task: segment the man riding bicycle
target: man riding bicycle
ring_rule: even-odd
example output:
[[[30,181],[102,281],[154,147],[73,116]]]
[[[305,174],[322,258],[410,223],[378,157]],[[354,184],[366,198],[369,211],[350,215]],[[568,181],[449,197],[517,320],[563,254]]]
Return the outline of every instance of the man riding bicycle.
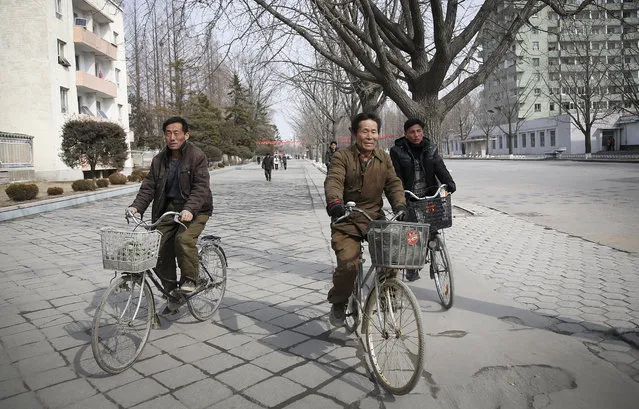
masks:
[[[374,219],[384,219],[382,192],[386,195],[395,213],[406,210],[406,202],[401,181],[396,175],[389,155],[382,150],[376,147],[381,126],[381,119],[373,113],[360,113],[352,119],[350,130],[357,142],[349,148],[336,151],[332,158],[329,172],[324,183],[328,214],[334,219],[343,216],[346,210],[344,204],[349,201],[355,202],[359,208],[365,211]],[[363,215],[354,212],[350,218],[331,227],[332,238],[331,245],[336,254],[337,266],[333,274],[333,286],[326,297],[331,304],[330,322],[336,326],[344,326],[346,303],[353,291],[355,279],[359,268],[360,242],[365,238],[369,220]]]
[[[127,209],[133,213],[144,213],[152,201],[152,221],[154,222],[166,211],[180,212],[180,221],[185,225],[186,229],[171,220],[160,223],[156,229],[162,233],[156,270],[159,277],[163,279],[165,290],[171,291],[177,288],[175,258],[180,268],[182,281],[179,290],[186,293],[195,291],[197,287],[199,261],[196,243],[208,220],[213,208],[207,157],[201,150],[188,141],[190,135],[187,121],[180,117],[173,117],[166,120],[163,125],[166,147],[153,158],[150,170],[146,176],[134,201]],[[168,314],[176,310],[178,306],[168,304],[162,314]]]
[[[408,119],[404,124],[405,136],[396,140],[394,145],[390,150],[390,156],[397,175],[401,180],[405,190],[412,191],[417,197],[432,196],[436,192],[440,184],[446,184],[449,193],[455,192],[456,188],[455,182],[446,167],[442,158],[439,154],[436,144],[428,138],[424,138],[424,123],[418,119]],[[417,270],[407,270],[406,277],[409,281],[414,281],[420,278]],[[417,221],[414,212],[411,208],[409,199],[409,212],[406,221]]]

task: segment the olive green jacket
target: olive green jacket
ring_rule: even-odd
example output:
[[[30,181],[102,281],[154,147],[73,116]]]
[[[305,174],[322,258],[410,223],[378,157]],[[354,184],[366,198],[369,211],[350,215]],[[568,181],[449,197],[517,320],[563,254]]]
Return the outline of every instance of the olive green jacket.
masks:
[[[326,203],[330,204],[338,200],[344,203],[351,201],[355,202],[357,207],[367,212],[372,219],[384,219],[382,193],[386,195],[394,211],[401,205],[405,205],[405,197],[402,182],[396,175],[390,156],[381,149],[376,148],[366,166],[362,165],[357,146],[355,144],[348,149],[342,149],[335,152],[332,158],[330,169],[324,183]],[[365,234],[369,221],[362,215],[354,212],[349,222],[344,222],[332,227],[345,233],[360,237]]]

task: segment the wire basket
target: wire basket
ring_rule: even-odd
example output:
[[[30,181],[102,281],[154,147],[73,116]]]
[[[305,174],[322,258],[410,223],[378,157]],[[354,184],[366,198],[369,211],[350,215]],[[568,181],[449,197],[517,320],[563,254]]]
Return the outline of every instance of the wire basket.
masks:
[[[427,199],[415,201],[409,201],[408,203],[414,211],[416,221],[420,223],[427,223],[433,231],[451,227],[452,225],[452,214],[451,195],[449,195],[436,197],[432,199]]]
[[[121,231],[109,229],[102,229],[100,233],[102,246],[103,266],[106,269],[111,269],[119,271],[134,272],[140,272],[155,267],[157,261],[160,242],[162,235],[159,231],[141,232]]]
[[[427,246],[429,235],[429,224],[389,221],[380,221],[376,220],[371,222],[368,228],[367,237],[372,265],[378,267],[403,268],[412,268],[421,269],[426,262]]]

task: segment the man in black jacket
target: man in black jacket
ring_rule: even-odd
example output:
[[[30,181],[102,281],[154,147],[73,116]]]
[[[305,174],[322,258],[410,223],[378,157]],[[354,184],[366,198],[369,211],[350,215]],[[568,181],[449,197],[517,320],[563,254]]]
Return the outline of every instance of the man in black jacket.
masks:
[[[180,221],[187,226],[186,230],[171,219],[159,224],[157,228],[162,234],[156,270],[167,291],[177,288],[175,257],[181,270],[182,280],[180,290],[184,292],[194,292],[197,286],[199,263],[196,242],[211,214],[213,208],[207,157],[201,150],[187,140],[190,136],[187,122],[182,117],[173,117],[166,120],[163,125],[166,147],[153,158],[150,170],[144,180],[134,201],[127,209],[133,213],[143,213],[153,201],[152,221],[157,220],[165,211],[175,211],[180,213]],[[163,314],[170,313],[174,306],[167,305]]]
[[[405,190],[409,190],[419,197],[434,195],[440,184],[446,184],[449,193],[455,192],[456,188],[455,182],[446,167],[442,158],[439,154],[435,143],[424,137],[424,123],[418,119],[408,119],[404,125],[405,136],[396,140],[395,145],[390,150],[390,155],[397,175],[402,181]],[[408,270],[406,276],[410,282],[420,278],[417,270]],[[415,221],[413,212],[409,212],[408,221]]]

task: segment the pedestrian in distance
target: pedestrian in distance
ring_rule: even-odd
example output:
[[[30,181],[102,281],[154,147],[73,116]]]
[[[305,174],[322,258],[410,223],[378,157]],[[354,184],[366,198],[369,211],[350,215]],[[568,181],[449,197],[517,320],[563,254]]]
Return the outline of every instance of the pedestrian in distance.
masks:
[[[143,181],[136,197],[127,210],[133,213],[143,214],[152,202],[151,218],[154,223],[165,211],[180,212],[179,220],[185,225],[186,229],[172,220],[160,223],[157,228],[162,234],[156,268],[156,272],[161,279],[166,290],[171,291],[177,289],[176,258],[181,272],[181,279],[179,290],[186,293],[195,291],[198,284],[199,263],[196,242],[212,213],[213,208],[207,157],[202,151],[189,141],[189,128],[186,120],[180,117],[171,117],[164,122],[162,127],[165,138],[166,147],[153,158],[150,169]],[[179,306],[167,305],[162,313],[169,314],[175,311]]]
[[[277,170],[279,169],[280,159],[278,154],[274,154],[272,158],[273,159],[274,169]]]
[[[328,149],[325,154],[325,159],[324,161],[327,168],[327,176],[330,170],[330,167],[333,155],[337,150],[337,144],[335,141],[331,141]]]
[[[261,165],[264,170],[265,176],[267,181],[271,181],[271,175],[274,164],[274,162],[273,157],[269,154],[267,154],[262,161],[262,165]]]
[[[404,124],[404,136],[396,140],[394,145],[390,150],[390,156],[397,175],[401,180],[404,189],[412,192],[419,197],[434,195],[441,183],[446,185],[449,193],[455,192],[456,188],[455,182],[447,169],[435,143],[428,138],[424,136],[424,123],[418,119],[408,119]],[[420,278],[418,270],[406,270],[406,280],[414,281]],[[417,221],[415,214],[410,205],[412,199],[408,199],[409,209],[407,221]]]
[[[287,168],[287,159],[286,154],[283,154],[281,157],[281,161],[283,169],[286,170]]]
[[[377,146],[381,124],[381,119],[373,113],[360,113],[352,119],[350,130],[356,141],[350,148],[335,151],[331,158],[331,166],[324,183],[327,211],[334,220],[344,215],[346,210],[344,204],[352,200],[373,219],[384,219],[383,204],[383,193],[387,197],[395,214],[406,210],[405,198],[401,180],[396,176],[390,156]],[[333,287],[329,290],[327,298],[331,305],[330,322],[336,326],[344,326],[346,304],[353,291],[359,266],[360,243],[365,237],[369,221],[363,214],[352,213],[350,218],[331,226],[331,244],[337,258],[337,266],[333,274]]]

